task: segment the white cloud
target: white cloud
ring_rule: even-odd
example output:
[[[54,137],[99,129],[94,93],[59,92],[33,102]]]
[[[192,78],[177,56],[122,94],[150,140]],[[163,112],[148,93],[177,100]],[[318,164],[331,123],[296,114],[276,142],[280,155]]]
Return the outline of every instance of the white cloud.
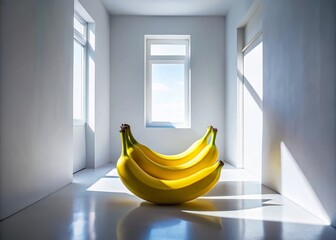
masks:
[[[172,90],[166,85],[161,83],[153,83],[152,86],[153,91],[169,92]]]

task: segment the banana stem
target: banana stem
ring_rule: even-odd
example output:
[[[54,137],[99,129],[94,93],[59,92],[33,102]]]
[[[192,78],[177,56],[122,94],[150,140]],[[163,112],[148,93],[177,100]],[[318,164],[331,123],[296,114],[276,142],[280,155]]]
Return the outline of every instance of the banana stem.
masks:
[[[122,124],[121,127],[121,128],[126,130],[126,139],[127,139],[129,144],[136,144],[138,143],[134,138],[132,134],[130,129],[130,125],[126,124]]]
[[[123,130],[120,130],[120,134],[122,146],[122,153],[121,151],[122,156],[128,156],[127,149],[126,134],[126,133],[125,129],[121,129]]]
[[[127,145],[127,149],[128,148],[134,145],[134,144],[131,140],[130,138],[129,131],[130,128],[128,126],[126,129],[125,127],[126,134],[125,132],[125,137]]]
[[[130,140],[133,144],[137,144],[138,143],[133,136],[131,130],[131,128],[128,124],[128,129],[127,127],[128,132],[128,136]]]
[[[207,141],[208,141],[208,140],[211,135],[213,127],[211,126],[210,125],[207,129],[207,131],[203,137],[204,140]]]
[[[213,134],[213,128],[214,127],[210,126],[209,125],[208,130],[205,136],[204,135],[204,139],[208,144],[212,144],[213,136],[212,138]]]
[[[218,130],[217,128],[213,128],[212,130],[213,134],[213,136],[211,140],[211,144],[214,145],[215,145],[215,142]]]

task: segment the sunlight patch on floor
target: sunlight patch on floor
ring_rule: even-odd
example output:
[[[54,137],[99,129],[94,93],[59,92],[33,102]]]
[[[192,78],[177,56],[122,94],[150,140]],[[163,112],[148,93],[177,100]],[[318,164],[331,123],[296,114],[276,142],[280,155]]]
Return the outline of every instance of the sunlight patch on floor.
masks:
[[[198,199],[210,200],[209,201],[215,200],[220,201],[231,200],[240,201],[241,209],[234,210],[218,211],[183,211],[190,213],[225,218],[244,219],[266,221],[271,221],[291,223],[309,224],[316,225],[328,225],[320,219],[294,203],[278,194],[250,194],[252,195],[229,196],[205,196]],[[261,206],[249,208],[246,206],[250,203],[243,201],[245,200],[255,200],[257,199],[263,200]]]
[[[116,168],[113,168],[110,172],[105,175],[108,177],[119,177],[118,173]]]
[[[124,185],[119,178],[102,178],[100,179],[87,189],[87,191],[103,192],[116,193],[125,193],[131,195],[135,195],[129,191]]]
[[[243,169],[226,169],[225,166],[222,170],[220,180],[219,180],[220,182],[231,181],[248,181],[259,182],[259,178],[255,175]]]
[[[245,219],[250,220],[269,221],[289,223],[295,223],[317,225],[327,225],[320,219],[284,197],[276,193],[264,192],[260,183],[255,175],[243,169],[238,169],[227,167],[223,169],[219,182],[224,182],[215,186],[214,191],[221,194],[208,194],[198,198],[196,201],[207,202],[214,207],[211,209],[204,208],[203,210],[197,209],[180,209],[181,212],[187,213],[199,216],[220,218]],[[114,168],[88,188],[86,191],[114,193],[122,193],[134,196],[124,185],[118,176],[116,168]],[[239,184],[232,184],[236,182]]]

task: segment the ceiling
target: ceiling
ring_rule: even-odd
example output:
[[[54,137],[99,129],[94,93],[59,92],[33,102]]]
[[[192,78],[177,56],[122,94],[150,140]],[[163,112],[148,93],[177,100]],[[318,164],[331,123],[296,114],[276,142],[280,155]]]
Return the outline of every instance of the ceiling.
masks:
[[[102,0],[105,6],[111,15],[132,15],[155,16],[222,16],[226,15],[231,4],[235,0]]]

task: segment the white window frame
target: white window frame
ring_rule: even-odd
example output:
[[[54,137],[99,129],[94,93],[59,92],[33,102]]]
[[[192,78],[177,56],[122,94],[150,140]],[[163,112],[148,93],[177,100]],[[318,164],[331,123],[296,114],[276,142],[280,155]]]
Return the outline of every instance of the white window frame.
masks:
[[[74,26],[73,30],[74,28],[74,40],[82,46],[84,50],[82,76],[82,104],[82,115],[80,119],[74,118],[73,120],[73,124],[76,125],[84,125],[86,121],[86,91],[87,61],[87,35],[88,23],[81,17],[79,13],[75,11],[74,14],[74,18],[76,18],[80,23],[84,25],[84,32],[83,34],[76,30]]]
[[[144,65],[145,73],[145,127],[177,128],[190,128],[191,118],[190,119],[191,113],[191,106],[190,101],[191,97],[190,88],[191,83],[190,54],[190,35],[145,35],[144,44],[145,42],[145,67]],[[185,111],[184,116],[185,122],[174,122],[152,121],[152,64],[184,64],[185,68],[184,87],[185,85],[184,100],[184,107]],[[151,55],[150,51],[152,44],[173,45],[185,45],[186,49],[186,55]]]

